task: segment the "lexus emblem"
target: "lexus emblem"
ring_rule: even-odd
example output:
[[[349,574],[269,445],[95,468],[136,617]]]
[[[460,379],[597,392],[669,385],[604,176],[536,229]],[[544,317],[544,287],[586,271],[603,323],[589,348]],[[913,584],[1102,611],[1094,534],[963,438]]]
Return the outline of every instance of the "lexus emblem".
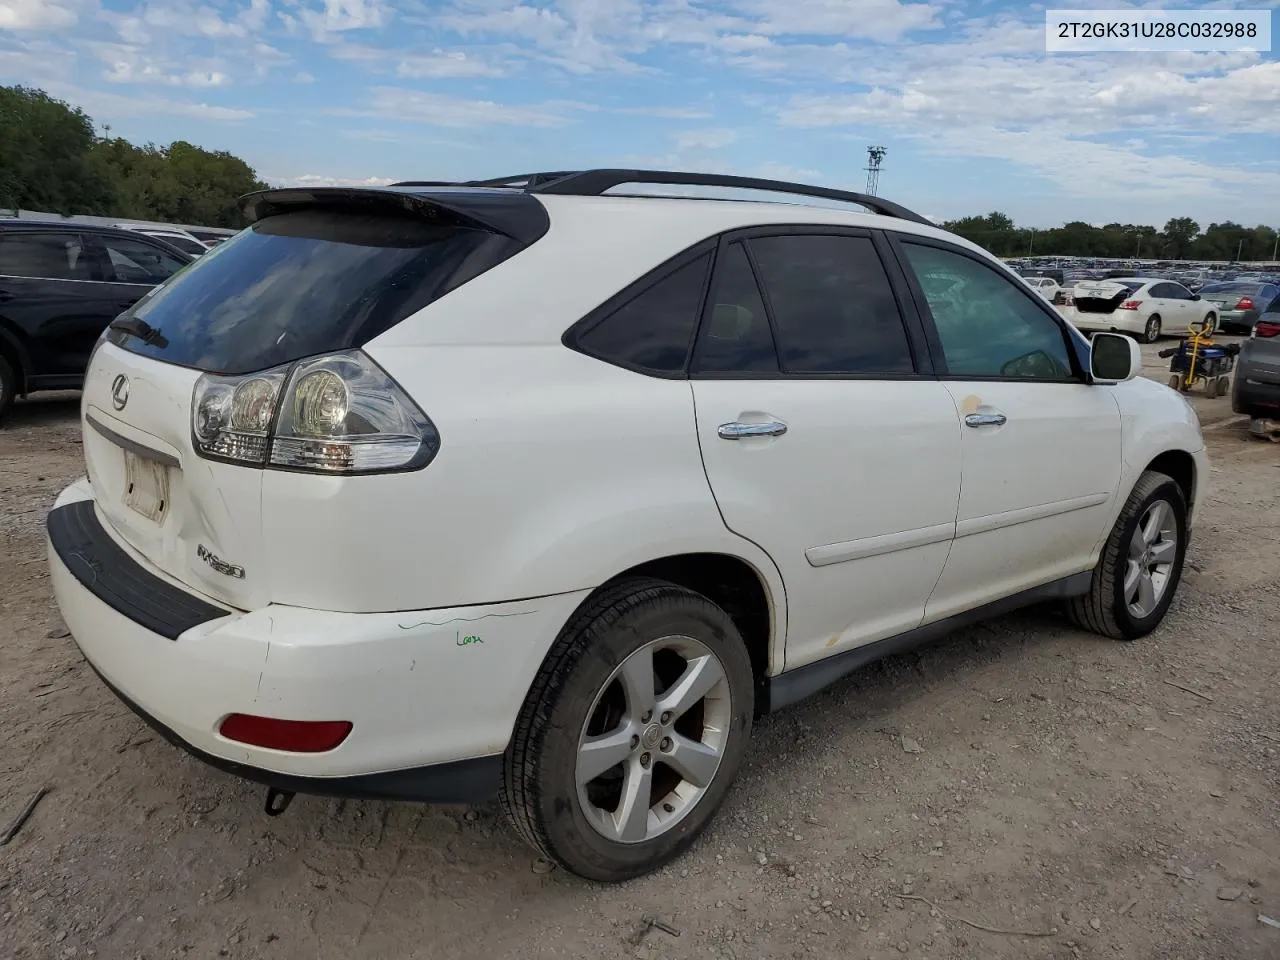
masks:
[[[124,409],[129,399],[130,386],[128,378],[124,374],[119,374],[115,378],[112,384],[111,391],[112,404],[115,410],[119,411]]]

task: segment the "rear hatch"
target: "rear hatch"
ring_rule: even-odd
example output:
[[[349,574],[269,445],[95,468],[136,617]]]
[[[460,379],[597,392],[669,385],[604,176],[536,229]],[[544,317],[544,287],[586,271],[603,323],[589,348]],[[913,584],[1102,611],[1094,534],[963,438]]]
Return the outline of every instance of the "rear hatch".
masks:
[[[261,532],[263,475],[269,461],[309,472],[362,472],[365,452],[388,457],[398,448],[377,432],[376,421],[396,414],[398,387],[352,350],[526,247],[547,230],[546,211],[533,197],[512,191],[472,191],[434,198],[420,191],[270,190],[248,199],[252,226],[211,250],[112,322],[89,363],[82,406],[85,463],[101,516],[118,538],[170,578],[218,602],[245,610],[271,603]],[[287,442],[272,438],[287,419],[283,401],[305,369],[322,388],[346,377],[353,393],[372,384],[373,404],[344,416],[340,426],[365,436],[348,443],[294,431]],[[404,430],[422,433],[422,456],[430,455],[430,423],[410,410],[397,421]],[[237,418],[243,410],[250,420],[212,424],[219,416]],[[324,390],[309,399],[323,412]],[[290,394],[294,422],[302,401]],[[338,449],[347,459],[324,460]]]
[[[1073,293],[1074,307],[1079,313],[1102,314],[1110,314],[1129,298],[1139,285],[1115,280],[1085,280],[1076,284]]]

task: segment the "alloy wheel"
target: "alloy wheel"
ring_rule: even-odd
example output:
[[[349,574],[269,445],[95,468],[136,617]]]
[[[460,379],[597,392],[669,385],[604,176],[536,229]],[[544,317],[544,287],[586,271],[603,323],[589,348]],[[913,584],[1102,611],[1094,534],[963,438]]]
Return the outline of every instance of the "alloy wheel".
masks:
[[[1144,512],[1130,540],[1123,584],[1124,596],[1130,614],[1139,620],[1150,616],[1158,606],[1168,586],[1177,556],[1178,546],[1178,531],[1175,512],[1166,500],[1155,500]]]
[[[667,636],[648,642],[628,656],[613,672],[595,698],[579,737],[575,770],[578,800],[583,814],[595,830],[610,841],[641,844],[673,829],[696,805],[716,777],[728,740],[732,711],[731,692],[723,664],[703,642],[687,636]]]

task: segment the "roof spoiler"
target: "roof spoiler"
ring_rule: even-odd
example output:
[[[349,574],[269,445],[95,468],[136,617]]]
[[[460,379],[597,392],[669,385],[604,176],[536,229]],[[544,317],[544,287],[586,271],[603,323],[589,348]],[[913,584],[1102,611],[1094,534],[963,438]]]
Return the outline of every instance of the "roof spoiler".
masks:
[[[528,193],[508,190],[454,189],[424,185],[420,187],[365,188],[357,187],[274,188],[248,194],[240,198],[241,209],[250,223],[284,212],[312,208],[339,208],[400,213],[505,235],[525,245],[531,244],[545,234],[551,225],[548,215],[542,204]]]

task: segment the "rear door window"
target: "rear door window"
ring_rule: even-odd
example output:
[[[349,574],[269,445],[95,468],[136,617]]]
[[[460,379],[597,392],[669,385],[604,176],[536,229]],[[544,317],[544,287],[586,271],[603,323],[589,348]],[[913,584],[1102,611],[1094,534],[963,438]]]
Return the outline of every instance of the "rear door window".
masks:
[[[115,282],[145,285],[155,285],[165,281],[184,266],[185,262],[156,245],[141,239],[104,234],[96,237],[105,251],[110,280]]]
[[[112,340],[137,353],[211,372],[239,374],[261,370],[312,355],[358,347],[522,248],[517,241],[493,232],[434,222],[408,214],[306,208],[267,217],[199,258],[126,315],[143,320],[158,333],[145,341],[113,330]]]
[[[0,275],[21,278],[73,281],[88,281],[99,279],[86,252],[80,234],[75,232],[0,233]]]
[[[774,323],[782,369],[786,373],[815,374],[899,375],[914,373],[914,365],[906,329],[885,268],[869,236],[803,234],[799,235],[758,237],[747,241]]]

